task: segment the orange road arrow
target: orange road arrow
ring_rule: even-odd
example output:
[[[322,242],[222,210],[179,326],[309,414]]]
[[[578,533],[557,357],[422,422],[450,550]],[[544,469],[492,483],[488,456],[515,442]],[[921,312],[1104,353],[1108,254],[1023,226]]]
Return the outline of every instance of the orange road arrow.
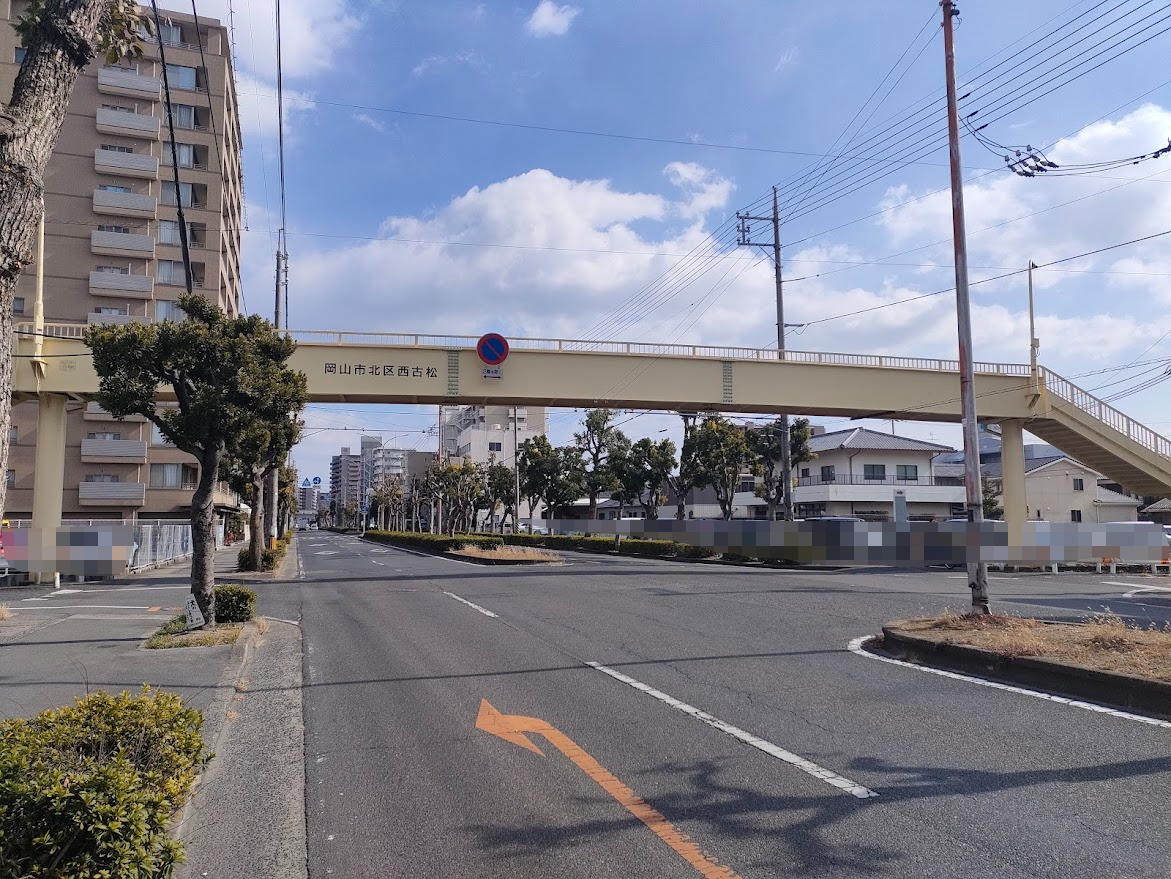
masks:
[[[676,829],[664,816],[639,797],[570,738],[547,722],[538,718],[502,714],[486,700],[482,700],[476,722],[477,728],[542,756],[543,752],[529,739],[527,734],[540,735],[589,776],[603,789],[691,865],[706,879],[741,879],[732,869],[720,865],[685,834]]]

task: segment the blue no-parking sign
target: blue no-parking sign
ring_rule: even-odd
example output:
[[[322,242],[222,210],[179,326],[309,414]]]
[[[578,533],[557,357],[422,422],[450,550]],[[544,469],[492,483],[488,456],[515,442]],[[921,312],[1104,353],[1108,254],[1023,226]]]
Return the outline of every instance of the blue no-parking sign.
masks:
[[[504,362],[509,352],[509,346],[507,340],[501,335],[494,333],[490,333],[481,337],[477,344],[477,354],[482,361],[489,366],[498,366]]]

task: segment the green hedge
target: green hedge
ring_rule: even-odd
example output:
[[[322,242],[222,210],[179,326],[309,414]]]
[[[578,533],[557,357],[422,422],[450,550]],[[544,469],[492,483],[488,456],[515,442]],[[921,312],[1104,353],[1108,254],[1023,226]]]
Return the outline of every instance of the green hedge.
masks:
[[[518,533],[505,535],[504,540],[511,545],[543,547],[553,549],[587,552],[613,553],[615,545],[613,536],[594,535],[590,536],[538,535]],[[622,555],[662,558],[672,557],[693,558],[703,558],[713,556],[712,552],[699,547],[663,540],[623,537],[618,552]]]
[[[439,553],[462,549],[467,545],[483,549],[492,549],[504,546],[504,539],[497,535],[442,535],[418,532],[366,531],[365,537],[376,542],[419,549],[426,552]]]
[[[215,588],[215,607],[217,624],[226,623],[243,623],[252,620],[255,616],[257,593],[247,587],[226,585]]]
[[[168,836],[170,816],[185,802],[197,772],[204,760],[200,712],[185,706],[177,695],[144,689],[140,695],[93,693],[72,706],[46,711],[31,718],[0,721],[0,876],[94,879],[98,877],[170,877],[183,855],[181,844]]]
[[[283,558],[286,554],[291,537],[291,533],[286,533],[285,539],[276,539],[275,550],[267,547],[262,548],[261,557],[261,571],[271,571],[276,569]],[[244,547],[238,554],[237,571],[246,572],[254,570],[250,564],[250,555],[248,547]]]

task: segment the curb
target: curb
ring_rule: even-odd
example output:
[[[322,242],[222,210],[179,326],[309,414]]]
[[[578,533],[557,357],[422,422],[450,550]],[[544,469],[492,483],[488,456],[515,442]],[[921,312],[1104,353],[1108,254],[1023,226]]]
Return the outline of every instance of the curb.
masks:
[[[1107,672],[1035,657],[1009,657],[999,653],[969,646],[941,642],[896,632],[892,626],[883,626],[882,646],[886,652],[925,665],[1044,691],[1142,713],[1171,720],[1171,683],[1129,675]]]

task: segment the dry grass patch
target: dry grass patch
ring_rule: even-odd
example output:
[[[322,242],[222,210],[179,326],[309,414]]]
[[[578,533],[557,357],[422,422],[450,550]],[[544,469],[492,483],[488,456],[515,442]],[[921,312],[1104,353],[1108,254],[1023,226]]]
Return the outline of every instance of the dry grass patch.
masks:
[[[0,621],[8,620],[12,617],[12,613],[7,603],[0,603]]]
[[[218,625],[214,628],[208,627],[190,632],[186,631],[186,616],[177,616],[163,626],[147,640],[145,646],[149,649],[156,649],[215,646],[235,643],[241,632],[244,625],[238,623]]]
[[[914,619],[898,625],[898,631],[943,643],[962,645],[993,651],[1009,657],[1038,657],[1109,672],[1132,675],[1171,682],[1171,626],[1142,628],[1129,625],[1121,617],[1109,612],[1093,616],[1081,624],[1049,623],[1033,619],[998,614],[974,616],[946,612],[936,617]]]
[[[454,551],[453,554],[474,558],[490,560],[509,561],[560,562],[561,558],[555,553],[542,549],[537,548],[506,545],[487,549],[470,545],[466,545],[459,550]]]

